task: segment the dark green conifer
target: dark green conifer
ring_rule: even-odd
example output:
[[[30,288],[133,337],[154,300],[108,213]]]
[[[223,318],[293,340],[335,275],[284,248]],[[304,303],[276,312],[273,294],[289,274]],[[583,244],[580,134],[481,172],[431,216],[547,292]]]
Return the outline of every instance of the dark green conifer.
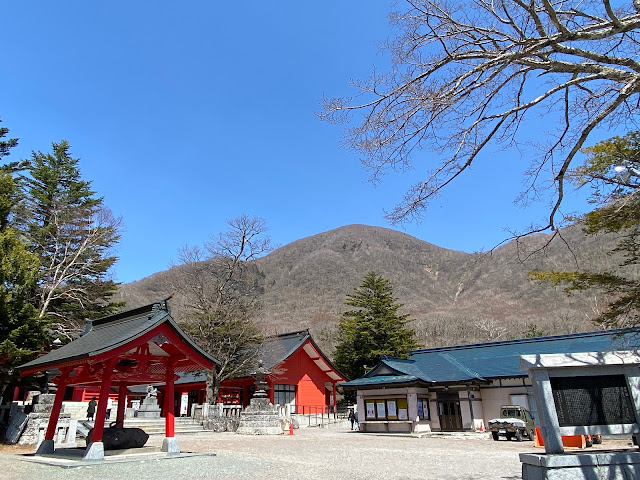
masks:
[[[37,292],[37,306],[40,317],[48,316],[54,320],[53,325],[58,327],[61,333],[66,334],[82,325],[85,318],[95,318],[114,313],[121,305],[110,301],[118,286],[110,279],[109,270],[118,258],[112,254],[112,249],[120,237],[120,219],[115,218],[104,206],[102,197],[97,197],[89,182],[82,179],[77,160],[70,155],[68,142],[64,140],[59,143],[52,143],[52,153],[33,152],[27,163],[26,174],[21,178],[24,202],[21,216],[22,228],[29,240],[31,251],[38,256],[40,263],[40,276]]]
[[[339,324],[339,341],[334,356],[336,367],[349,378],[356,379],[365,373],[364,366],[373,367],[385,356],[407,358],[408,352],[418,346],[414,337],[414,331],[406,326],[409,314],[398,315],[398,311],[402,306],[393,295],[393,288],[390,281],[372,271],[367,273],[361,285],[354,289],[354,293],[347,295],[346,305],[355,308],[344,313]]]

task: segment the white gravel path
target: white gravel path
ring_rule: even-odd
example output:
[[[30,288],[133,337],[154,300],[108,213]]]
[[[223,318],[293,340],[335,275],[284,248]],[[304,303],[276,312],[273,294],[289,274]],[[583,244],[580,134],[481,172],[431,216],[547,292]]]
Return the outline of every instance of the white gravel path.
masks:
[[[494,442],[487,438],[420,438],[377,436],[348,431],[309,428],[296,430],[294,436],[244,436],[231,433],[208,433],[177,436],[181,451],[210,452],[217,455],[138,462],[95,465],[69,469],[26,462],[7,447],[0,450],[0,480],[101,480],[114,479],[137,480],[185,480],[265,478],[284,479],[328,479],[332,480],[391,479],[398,480],[421,479],[470,479],[521,479],[521,467],[517,453],[537,451],[531,442]],[[152,436],[148,444],[161,445],[162,436]]]

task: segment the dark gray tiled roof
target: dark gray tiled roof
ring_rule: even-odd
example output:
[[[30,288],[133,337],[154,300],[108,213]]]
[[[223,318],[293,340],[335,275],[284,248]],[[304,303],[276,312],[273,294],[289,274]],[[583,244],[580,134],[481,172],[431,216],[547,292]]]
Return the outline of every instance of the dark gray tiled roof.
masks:
[[[273,370],[295,352],[308,340],[315,344],[308,330],[303,330],[267,337],[264,342],[261,348],[263,354],[258,358],[262,359],[264,367],[269,371]],[[177,385],[204,382],[206,381],[206,373],[203,371],[189,372],[181,374],[181,378],[174,383]],[[322,354],[318,347],[316,346],[317,351]]]
[[[41,367],[44,369],[50,366],[63,364],[95,356],[123,345],[135,339],[163,323],[165,323],[180,336],[188,346],[212,362],[217,363],[215,359],[201,349],[180,329],[171,316],[166,300],[89,322],[84,334],[79,338],[45,355],[20,366],[19,371]]]
[[[263,352],[261,357],[263,361],[264,366],[268,371],[280,364],[299,349],[310,336],[308,329],[274,336],[267,337],[262,348]]]

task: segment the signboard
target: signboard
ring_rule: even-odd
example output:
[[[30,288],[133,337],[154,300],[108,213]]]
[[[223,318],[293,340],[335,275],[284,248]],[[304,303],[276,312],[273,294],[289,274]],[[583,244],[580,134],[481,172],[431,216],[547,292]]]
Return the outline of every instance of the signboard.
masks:
[[[376,401],[377,411],[377,418],[386,418],[385,406],[385,402],[383,401],[378,401],[377,403]]]
[[[367,402],[366,405],[366,417],[369,418],[375,418],[375,403],[373,402]]]
[[[398,411],[398,419],[401,420],[407,420],[408,418],[408,413],[407,409],[401,408]]]
[[[625,375],[602,375],[598,376],[551,377],[550,382],[560,427],[575,426],[634,424],[636,420],[626,380]]]
[[[397,416],[396,407],[396,401],[394,400],[388,400],[387,403],[388,418],[394,418]]]
[[[184,416],[188,415],[188,403],[189,399],[188,396],[188,392],[184,392],[181,396],[180,411],[180,416]]]

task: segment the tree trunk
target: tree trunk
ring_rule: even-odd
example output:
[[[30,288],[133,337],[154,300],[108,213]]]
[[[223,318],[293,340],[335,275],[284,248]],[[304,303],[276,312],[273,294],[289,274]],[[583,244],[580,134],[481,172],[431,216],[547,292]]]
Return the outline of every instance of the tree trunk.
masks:
[[[214,370],[208,370],[206,378],[206,403],[211,404],[216,404],[218,400],[218,395],[221,381],[219,377]]]
[[[210,404],[214,404],[217,396],[217,392],[215,386],[215,376],[214,371],[208,369],[206,377],[206,403]]]

